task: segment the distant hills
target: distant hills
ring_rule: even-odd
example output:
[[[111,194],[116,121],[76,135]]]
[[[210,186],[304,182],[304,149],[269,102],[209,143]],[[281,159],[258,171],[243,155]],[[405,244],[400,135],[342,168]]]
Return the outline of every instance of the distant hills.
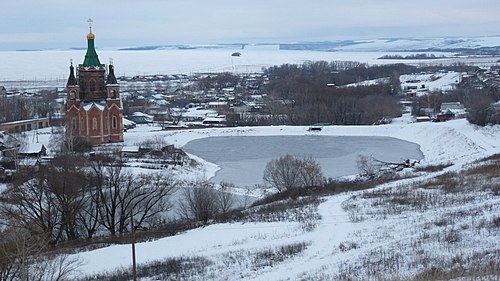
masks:
[[[118,50],[154,50],[177,49],[181,50],[188,49],[244,49],[249,47],[258,46],[273,45],[282,50],[297,50],[320,51],[332,52],[335,51],[370,51],[413,52],[445,52],[458,53],[468,55],[496,55],[500,54],[500,36],[490,36],[488,37],[453,37],[431,38],[388,38],[365,40],[346,40],[311,42],[283,43],[263,43],[251,44],[243,43],[221,44],[193,45],[160,45],[123,48]]]
[[[333,52],[341,51],[348,52],[444,52],[465,55],[500,55],[500,35],[494,36],[470,37],[410,38],[388,38],[353,40],[341,40],[310,42],[280,43],[240,43],[218,44],[199,44],[195,45],[187,44],[178,44],[158,45],[136,46],[119,48],[103,47],[100,49],[126,51],[176,50],[211,49],[220,49],[239,50],[243,49],[269,47],[278,50],[312,51]],[[71,48],[68,50],[82,50],[86,48]],[[17,50],[20,51],[43,51],[41,50]]]
[[[491,36],[489,37],[461,37],[425,38],[395,38],[364,40],[346,40],[336,41],[314,42],[307,42],[280,44],[280,49],[285,50],[303,50],[326,51],[370,51],[413,52],[446,52],[483,55],[496,55],[500,54],[500,36]]]
[[[121,48],[117,50],[124,50],[131,51],[138,50],[142,51],[147,50],[160,50],[177,49],[181,50],[198,49],[227,49],[225,48],[232,49],[244,49],[244,48],[246,44],[244,43],[236,43],[232,44],[228,44],[198,45],[159,45],[145,46],[133,47]]]

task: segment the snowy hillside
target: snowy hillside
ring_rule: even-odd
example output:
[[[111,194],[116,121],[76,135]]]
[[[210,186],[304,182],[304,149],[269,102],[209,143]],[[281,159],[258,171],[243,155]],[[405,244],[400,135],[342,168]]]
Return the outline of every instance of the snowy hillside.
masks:
[[[179,235],[137,244],[137,260],[142,268],[151,268],[166,264],[182,265],[183,270],[172,270],[169,276],[156,272],[153,279],[145,278],[140,280],[236,280],[337,280],[349,277],[364,280],[371,278],[386,279],[390,278],[427,280],[431,276],[440,276],[446,280],[461,268],[462,276],[472,276],[479,273],[492,278],[498,273],[500,247],[499,242],[500,199],[494,191],[500,184],[500,175],[493,164],[492,172],[480,171],[474,161],[500,152],[500,126],[480,128],[469,124],[464,119],[441,123],[408,123],[405,119],[390,125],[376,126],[338,126],[326,127],[318,134],[361,136],[391,136],[420,144],[425,159],[421,166],[446,164],[444,170],[416,172],[412,177],[384,184],[367,191],[353,192],[312,200],[303,206],[285,210],[276,215],[281,218],[217,224],[191,230]],[[301,135],[307,132],[305,127],[277,127],[192,130],[177,132],[154,131],[149,126],[126,132],[125,140],[128,145],[145,136],[165,135],[170,142],[181,145],[193,139],[211,136],[244,135]],[[128,271],[131,265],[130,245],[118,245],[73,255],[85,264],[80,268],[82,274],[93,276],[122,269]],[[453,173],[468,169],[459,182],[454,182]],[[483,173],[490,179],[487,185],[479,176]]]
[[[440,50],[463,49],[473,49],[485,47],[495,47],[500,46],[500,36],[494,36],[490,37],[468,37],[417,38],[391,38],[383,39],[361,40],[350,40],[326,42],[296,43],[280,45],[282,49],[297,50],[339,51],[378,51],[382,52],[393,51],[405,51]]]

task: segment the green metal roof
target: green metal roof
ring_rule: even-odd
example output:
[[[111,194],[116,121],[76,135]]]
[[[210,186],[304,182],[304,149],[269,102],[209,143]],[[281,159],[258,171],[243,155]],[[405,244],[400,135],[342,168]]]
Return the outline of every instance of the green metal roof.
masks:
[[[87,50],[83,64],[84,67],[88,67],[92,66],[97,67],[101,66],[98,56],[95,49],[94,43],[94,39],[88,38],[88,46]]]

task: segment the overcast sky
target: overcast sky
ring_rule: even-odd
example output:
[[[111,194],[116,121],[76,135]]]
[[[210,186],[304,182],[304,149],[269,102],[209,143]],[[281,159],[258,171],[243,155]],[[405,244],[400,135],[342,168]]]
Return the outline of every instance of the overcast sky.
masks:
[[[409,37],[476,36],[500,35],[500,0],[301,0],[92,0],[78,1],[56,0],[2,0],[0,7],[0,50],[86,47],[87,19],[93,18],[93,29],[98,47],[120,47],[175,44],[189,44],[281,42]]]

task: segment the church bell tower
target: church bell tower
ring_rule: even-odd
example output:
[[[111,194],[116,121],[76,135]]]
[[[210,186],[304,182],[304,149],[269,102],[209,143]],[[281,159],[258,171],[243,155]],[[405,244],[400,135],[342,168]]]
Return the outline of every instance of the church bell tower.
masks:
[[[66,88],[67,93],[66,102],[66,131],[72,136],[85,138],[94,144],[123,141],[123,122],[122,105],[119,86],[114,71],[115,70],[111,62],[108,67],[101,63],[96,51],[94,42],[95,36],[92,32],[92,20],[89,18],[89,32],[87,35],[87,51],[83,63],[78,65],[76,73],[72,61],[70,65],[70,72]]]

